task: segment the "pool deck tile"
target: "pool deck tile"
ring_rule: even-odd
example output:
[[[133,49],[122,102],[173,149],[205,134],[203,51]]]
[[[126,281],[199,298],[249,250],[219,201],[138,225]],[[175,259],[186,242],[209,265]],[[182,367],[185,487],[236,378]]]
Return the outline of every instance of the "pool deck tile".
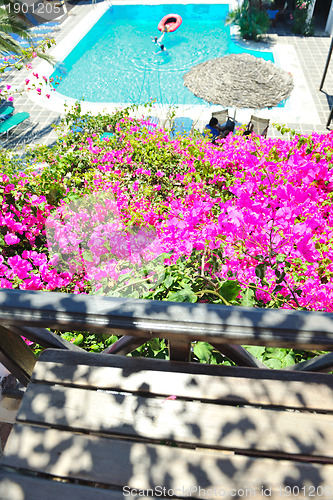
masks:
[[[296,54],[296,65],[295,76],[298,80],[298,91],[303,97],[302,109],[299,115],[288,108],[279,110],[279,120],[274,120],[302,134],[308,134],[314,131],[321,133],[328,133],[333,127],[333,123],[326,127],[327,122],[333,102],[333,60],[328,71],[323,89],[319,91],[321,81],[330,45],[331,38],[322,33],[312,37],[304,37],[292,35],[288,26],[278,26],[267,35],[266,46],[271,47],[284,59],[284,54]],[[37,143],[50,145],[54,142],[56,134],[51,125],[59,123],[62,113],[57,109],[47,109],[42,105],[45,97],[38,100],[38,96],[24,94],[14,99],[15,112],[26,111],[30,114],[30,127],[21,134],[13,133],[8,141],[1,144],[5,147],[21,149],[28,144]],[[65,39],[69,35],[74,33],[79,23],[84,23],[84,20],[96,14],[95,9],[104,2],[99,2],[96,7],[89,2],[81,0],[70,10],[67,19],[63,21],[59,29],[54,29],[53,35],[58,47]],[[27,75],[26,69],[19,72],[14,70],[3,76],[3,82],[10,84],[14,87],[20,87]],[[251,114],[249,110],[237,112],[237,119],[246,123],[249,119]],[[200,116],[196,116],[198,125],[201,129],[207,118],[207,111]],[[281,137],[280,133],[270,125],[268,137]],[[40,62],[34,59],[32,67],[37,67]],[[195,110],[190,110],[189,115],[193,117]],[[255,113],[261,117],[260,109]],[[107,8],[111,4],[103,5]],[[303,121],[302,116],[306,117]]]

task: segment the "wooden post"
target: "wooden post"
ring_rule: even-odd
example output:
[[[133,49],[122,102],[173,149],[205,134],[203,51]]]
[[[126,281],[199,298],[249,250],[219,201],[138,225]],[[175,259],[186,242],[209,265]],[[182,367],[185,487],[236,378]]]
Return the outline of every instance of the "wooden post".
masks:
[[[332,38],[327,58],[323,75],[320,85],[319,90],[322,90],[328,69],[332,53],[333,49],[333,38]]]
[[[7,328],[0,325],[0,361],[22,384],[27,385],[35,365],[36,359],[32,351],[20,337]]]

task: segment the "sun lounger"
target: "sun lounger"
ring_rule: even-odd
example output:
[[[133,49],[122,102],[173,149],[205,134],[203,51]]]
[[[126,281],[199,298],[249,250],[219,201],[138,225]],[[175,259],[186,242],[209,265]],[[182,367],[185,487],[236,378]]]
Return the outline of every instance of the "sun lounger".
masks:
[[[39,15],[44,18],[41,20],[45,22],[40,23],[40,20],[29,12],[27,12],[24,14],[26,18],[32,25],[36,26],[40,26],[41,24],[46,25],[44,24],[50,25],[54,23],[60,24],[62,22],[68,17],[68,12],[65,4],[61,5],[63,6],[57,5],[57,9],[62,9],[62,15],[59,11],[50,10],[52,11],[46,10]],[[59,21],[51,21],[52,17],[54,20],[55,16]],[[56,2],[50,2],[53,4]],[[37,14],[37,10],[35,13]]]
[[[114,136],[115,135],[111,132],[105,132],[100,136],[100,140],[104,140],[105,139],[109,140],[110,138]]]
[[[159,118],[155,116],[150,116],[149,118],[148,116],[149,125],[147,125],[147,130],[152,132],[157,129],[156,128],[159,122]]]
[[[144,118],[140,128],[142,129],[140,130],[147,130],[151,132],[153,132],[155,131],[157,126],[159,123],[159,118],[155,116],[150,116]]]
[[[225,109],[220,111],[214,112],[212,113],[212,117],[217,118],[219,124],[227,123],[226,122],[229,116],[228,111],[228,109]]]
[[[193,122],[193,120],[187,117],[179,117],[174,120],[170,134],[171,138],[175,138],[178,135],[188,135],[191,133]]]
[[[228,109],[217,111],[218,112],[213,112],[210,122],[206,126],[204,130],[202,135],[206,137],[208,136],[214,145],[217,139],[221,139],[227,137],[228,133],[233,133],[235,128],[235,119],[229,116]],[[216,126],[211,124],[212,119],[217,120]]]
[[[42,24],[40,24],[36,26],[35,27],[35,28],[46,27],[55,27],[60,25],[60,23],[56,21],[48,21],[50,22],[46,22]],[[33,27],[32,29],[34,29]]]
[[[21,112],[13,115],[4,121],[0,123],[0,136],[6,134],[6,139],[8,139],[8,135],[10,131],[14,129],[19,125],[25,121],[30,117],[29,113],[25,112]]]
[[[257,135],[260,135],[266,138],[269,126],[270,120],[268,119],[262,118],[252,115],[249,123],[246,129],[245,134],[248,135],[251,133],[253,133]]]
[[[44,28],[37,28],[37,27],[30,30],[29,29],[29,33],[33,36],[38,36],[42,35],[45,36],[50,34],[51,32],[52,34],[52,29]]]
[[[3,120],[8,118],[14,111],[14,107],[9,105],[4,105],[6,106],[0,107],[0,120]]]
[[[225,126],[225,127],[233,132],[235,127],[235,119],[229,116],[229,114],[228,109],[227,109],[212,113],[212,117],[218,118],[217,119],[220,126]]]
[[[16,34],[11,34],[12,38],[23,48],[27,48],[31,46],[46,39],[45,38],[44,36],[31,36],[33,37],[26,39],[27,38],[23,38]]]

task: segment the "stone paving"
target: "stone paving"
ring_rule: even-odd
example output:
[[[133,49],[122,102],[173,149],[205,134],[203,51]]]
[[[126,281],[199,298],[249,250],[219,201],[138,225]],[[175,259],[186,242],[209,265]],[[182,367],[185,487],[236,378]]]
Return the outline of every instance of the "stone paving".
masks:
[[[322,91],[319,90],[331,42],[331,38],[320,32],[311,37],[304,37],[292,35],[288,26],[278,26],[274,30],[279,44],[287,44],[294,47],[314,104],[319,117],[320,123],[313,123],[313,121],[298,123],[289,122],[288,126],[294,128],[299,132],[306,134],[316,131],[320,133],[326,133],[333,128],[333,121],[327,129],[326,125],[330,114],[330,110],[333,105],[333,59],[328,70]]]
[[[333,128],[333,123],[327,129],[326,125],[333,102],[333,59],[327,73],[323,90],[319,91],[320,85],[330,45],[331,39],[322,32],[318,32],[312,37],[304,37],[292,35],[287,19],[271,29],[264,43],[269,48],[280,48],[284,54],[283,48],[290,50],[297,56],[300,71],[298,77],[305,80],[299,83],[302,90],[302,83],[306,91],[302,104],[298,105],[300,116],[306,116],[306,119],[299,118],[295,119],[287,111],[280,110],[280,122],[302,134],[306,134],[316,131],[320,133],[326,133]],[[61,116],[61,109],[47,109],[43,104],[43,99],[39,100],[36,96],[32,99],[26,94],[15,98],[15,112],[26,111],[30,113],[30,123],[28,128],[22,133],[18,135],[14,132],[10,134],[9,140],[3,143],[4,147],[16,148],[20,150],[27,144],[40,143],[50,145],[56,139],[56,133],[51,125],[59,123]],[[97,7],[89,1],[81,0],[72,7],[67,17],[59,27],[55,28],[53,34],[58,46],[74,33],[79,23],[93,16]],[[26,78],[26,74],[14,70],[4,77],[3,82],[17,85]],[[268,136],[279,137],[280,135],[274,127],[270,126]],[[36,59],[33,64],[38,65]],[[284,119],[284,112],[287,119]],[[260,117],[260,112],[256,113]]]

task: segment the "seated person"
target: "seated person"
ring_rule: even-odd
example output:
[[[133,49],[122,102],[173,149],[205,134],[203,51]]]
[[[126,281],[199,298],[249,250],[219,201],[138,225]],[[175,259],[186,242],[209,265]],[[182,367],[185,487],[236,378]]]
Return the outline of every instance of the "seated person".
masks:
[[[267,14],[271,22],[272,26],[276,26],[277,22],[282,20],[284,18],[286,10],[288,7],[288,2],[283,0],[275,0],[267,10]]]
[[[228,134],[234,130],[234,122],[228,123],[228,120],[225,124],[221,125],[220,125],[216,117],[212,117],[210,120],[209,125],[208,123],[205,127],[205,131],[210,133],[213,136],[212,139],[213,144],[218,139],[225,138]]]
[[[277,9],[273,10],[267,9],[267,13],[270,20],[272,21],[276,19],[276,15],[278,14],[279,10]]]

